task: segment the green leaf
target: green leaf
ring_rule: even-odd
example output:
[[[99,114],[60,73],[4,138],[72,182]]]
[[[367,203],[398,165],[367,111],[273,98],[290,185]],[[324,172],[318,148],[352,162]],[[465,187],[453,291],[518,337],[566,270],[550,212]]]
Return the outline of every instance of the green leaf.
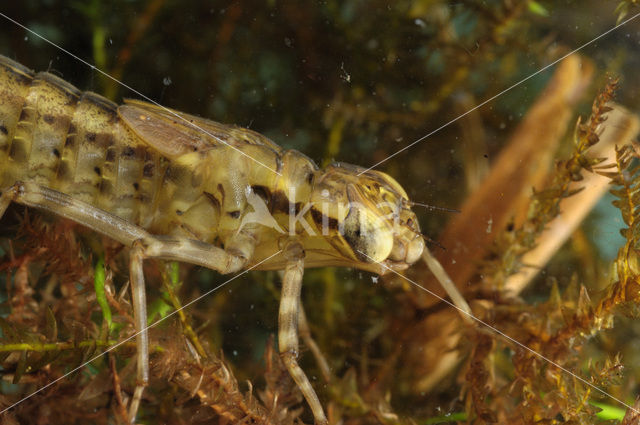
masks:
[[[94,285],[96,296],[96,300],[102,311],[103,318],[106,322],[109,330],[111,331],[112,327],[112,317],[109,305],[106,297],[105,286],[105,271],[104,258],[102,256],[96,264],[94,272]]]
[[[540,16],[546,17],[550,15],[547,9],[538,2],[534,0],[530,0],[532,1],[529,1],[528,6],[529,11]]]
[[[625,415],[625,409],[600,402],[594,401],[589,401],[589,405],[590,404],[601,409],[602,410],[595,415],[600,419],[605,420],[622,420]]]
[[[467,420],[467,416],[466,412],[457,412],[441,416],[429,418],[419,424],[425,425],[446,424],[456,422],[461,422]]]

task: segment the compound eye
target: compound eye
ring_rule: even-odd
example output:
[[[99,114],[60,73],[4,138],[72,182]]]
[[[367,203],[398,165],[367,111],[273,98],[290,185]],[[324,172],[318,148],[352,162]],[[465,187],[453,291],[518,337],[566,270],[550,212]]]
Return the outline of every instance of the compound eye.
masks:
[[[352,206],[347,216],[344,221],[343,234],[345,241],[349,244],[357,258],[362,261],[368,263],[384,261],[390,255],[393,245],[393,235],[392,230],[387,223],[368,212],[363,208]]]

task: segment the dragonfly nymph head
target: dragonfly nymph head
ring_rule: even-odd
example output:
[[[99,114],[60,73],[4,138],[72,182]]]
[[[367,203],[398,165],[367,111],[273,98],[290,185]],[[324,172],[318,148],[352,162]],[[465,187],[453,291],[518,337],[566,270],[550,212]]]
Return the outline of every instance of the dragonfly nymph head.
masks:
[[[385,173],[370,170],[363,173],[363,168],[347,164],[336,163],[319,172],[314,180],[311,198],[313,220],[324,236],[339,253],[355,267],[380,273],[389,271],[379,264],[395,270],[403,270],[419,259],[424,249],[424,241],[419,229],[417,218],[410,208],[411,204],[405,191],[395,180]]]

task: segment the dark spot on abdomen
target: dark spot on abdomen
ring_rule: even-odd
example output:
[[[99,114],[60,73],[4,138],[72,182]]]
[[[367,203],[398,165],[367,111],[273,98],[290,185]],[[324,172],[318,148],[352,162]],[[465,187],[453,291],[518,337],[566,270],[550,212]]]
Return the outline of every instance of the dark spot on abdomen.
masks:
[[[59,165],[56,172],[56,176],[57,178],[62,180],[66,180],[70,179],[71,175],[71,171],[69,165],[67,161],[61,161]]]
[[[153,163],[146,163],[143,168],[143,175],[144,177],[149,178],[153,177],[155,167]]]
[[[11,147],[9,151],[9,156],[17,162],[23,162],[27,160],[27,156],[26,147],[23,139],[14,138],[11,144]]]
[[[112,134],[108,133],[104,133],[86,132],[85,137],[86,141],[104,150],[106,150],[115,144],[114,139]]]
[[[147,159],[148,153],[147,149],[143,146],[127,146],[122,149],[121,157],[129,159],[143,162]],[[109,145],[103,145],[105,149],[106,149],[114,143],[110,143]]]
[[[111,181],[110,180],[102,179],[99,184],[98,188],[100,193],[103,194],[108,194],[113,193],[113,185]]]

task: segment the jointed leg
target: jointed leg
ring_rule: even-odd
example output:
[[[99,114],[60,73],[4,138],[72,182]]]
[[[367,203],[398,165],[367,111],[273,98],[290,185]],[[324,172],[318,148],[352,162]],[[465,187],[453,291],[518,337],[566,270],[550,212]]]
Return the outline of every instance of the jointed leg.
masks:
[[[133,304],[137,346],[137,383],[129,410],[129,420],[134,422],[143,391],[149,380],[147,320],[145,288],[142,264],[145,258],[155,258],[193,263],[224,273],[231,273],[242,269],[253,254],[255,240],[248,231],[241,232],[227,244],[234,250],[231,254],[222,249],[199,241],[184,238],[160,237],[151,234],[144,229],[119,217],[62,193],[36,184],[18,182],[0,195],[0,218],[12,201],[25,205],[47,210],[58,215],[68,218],[131,247],[130,276]]]
[[[469,323],[473,323],[472,314],[470,307],[456,286],[437,259],[433,256],[429,250],[425,247],[422,255],[423,259],[430,270],[447,293],[458,310],[463,319]]]
[[[137,413],[144,388],[148,385],[149,375],[149,346],[147,328],[147,322],[146,295],[143,270],[143,249],[139,243],[135,242],[130,254],[130,278],[136,335],[137,355],[137,362],[136,366],[137,374],[137,379],[133,397],[129,407],[129,423],[134,423]]]
[[[304,265],[304,253],[301,245],[297,242],[291,242],[285,247],[284,254],[288,261],[285,271],[281,296],[279,312],[279,332],[278,336],[280,356],[290,374],[303,394],[313,413],[316,424],[324,425],[328,422],[318,398],[307,377],[297,363],[299,345],[297,332],[298,328],[300,295]]]

